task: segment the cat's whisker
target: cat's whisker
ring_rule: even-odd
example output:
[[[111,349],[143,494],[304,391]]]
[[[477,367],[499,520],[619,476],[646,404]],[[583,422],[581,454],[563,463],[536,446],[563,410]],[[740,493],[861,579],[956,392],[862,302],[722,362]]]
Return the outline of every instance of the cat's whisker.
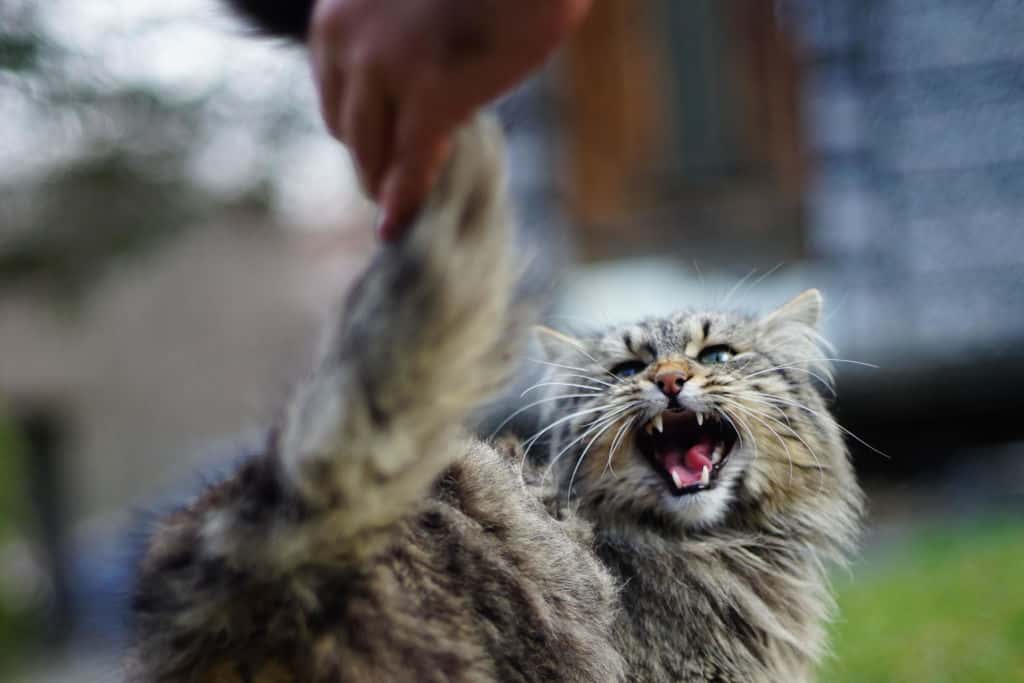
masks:
[[[576,345],[558,337],[553,337],[551,338],[563,344],[571,350],[582,355],[591,361],[606,374],[613,378],[617,382],[621,381],[621,378],[603,367],[600,361],[583,349]]]
[[[588,443],[577,460],[569,480],[566,497],[566,506],[569,507],[571,503],[571,496],[575,477],[585,457],[597,439],[616,423],[621,418],[617,418],[601,429]]]
[[[737,441],[740,448],[744,447],[743,429],[746,429],[747,436],[749,436],[749,445],[753,452],[752,459],[755,460],[759,457],[759,452],[756,439],[755,439],[752,431],[746,422],[739,414],[735,415],[730,415],[727,409],[723,409],[723,418],[725,418],[737,433]]]
[[[736,283],[719,303],[719,307],[726,307],[731,299],[731,298],[746,281],[756,273],[758,269],[756,267],[752,269]]]
[[[594,377],[591,371],[585,368],[567,365],[534,359],[526,359],[532,362],[562,370],[569,370],[579,374],[563,373],[559,373],[560,376],[585,378],[589,381],[595,382],[607,387],[611,387],[621,383],[621,378],[616,377],[616,383],[609,382]]]
[[[793,472],[794,464],[792,453],[787,444],[780,434],[773,429],[769,424],[755,415],[754,412],[747,407],[737,403],[735,406],[737,411],[745,413],[749,417],[759,423],[773,435],[786,452],[789,466],[789,486],[792,487]]]
[[[762,392],[756,392],[766,399],[795,407],[816,416],[825,421],[832,421],[829,417],[798,402],[786,400],[780,397]],[[835,426],[841,431],[872,451],[888,459],[892,459],[890,455],[872,445],[850,430],[835,422]]]
[[[600,427],[610,420],[614,422],[617,417],[635,407],[636,402],[632,402],[615,408],[608,414],[599,416],[596,420],[592,421],[582,433],[570,442],[556,455],[552,459],[541,478],[541,482],[545,481],[547,477],[563,454],[567,452],[570,448],[584,439],[594,430]]]
[[[520,394],[520,398],[525,397],[530,392],[543,387],[550,386],[560,386],[572,388],[588,390],[594,396],[599,395],[603,392],[595,387],[573,383],[557,382],[552,381],[548,382],[539,382],[529,387]]]
[[[622,439],[635,422],[638,416],[633,416],[621,426],[611,444],[607,461],[606,466],[602,472],[602,478],[608,470],[611,470],[612,474],[617,476],[612,463],[615,451],[621,443]]]
[[[539,359],[527,358],[528,361],[552,367],[584,373],[588,372],[588,368],[573,366]]]
[[[793,428],[788,415],[779,406],[770,404],[765,407],[770,407],[784,418],[784,422],[766,413],[759,411],[754,411],[784,428],[803,444],[807,451],[816,460],[816,467],[820,473],[829,468],[828,466],[822,464],[815,451],[798,432]],[[752,398],[762,405],[765,404],[756,398]]]
[[[786,430],[797,440],[803,445],[807,452],[815,461],[819,477],[819,493],[824,490],[824,470],[827,469],[822,463],[816,452],[807,442],[790,424],[784,423],[776,418],[766,413],[754,409],[749,406],[738,406],[749,413],[751,417],[759,415],[766,419],[771,421]],[[790,476],[792,479],[792,469],[793,463],[792,456],[787,447],[787,453],[790,459]],[[757,420],[763,424],[778,437],[778,433],[761,420]],[[776,410],[788,420],[788,416],[776,406],[774,406]],[[724,399],[731,400],[735,403],[740,403],[732,399]],[[718,396],[723,399],[726,397]],[[802,468],[806,466],[801,464]]]
[[[805,367],[804,364],[793,364],[789,365],[780,365],[762,369],[758,371],[738,378],[741,382],[776,371],[789,369],[803,372],[812,377],[820,381],[835,397],[835,392],[833,388],[834,380],[830,377],[825,377]]]
[[[773,267],[761,275],[749,284],[749,289],[753,290],[761,283],[776,272],[786,264],[783,262],[779,262]]]
[[[524,446],[528,447],[535,443],[539,438],[552,429],[567,421],[583,415],[603,411],[609,409],[613,404],[608,403],[603,405],[586,408],[561,417],[552,422],[523,441]]]
[[[557,372],[553,374],[556,379],[571,378],[578,378],[587,381],[596,383],[607,388],[614,388],[615,385],[585,374],[571,373]]]
[[[603,411],[616,407],[614,403],[608,403],[599,406],[583,409],[562,417],[556,420],[532,435],[523,441],[524,450],[520,470],[522,471],[525,466],[526,459],[530,451],[540,437],[564,422],[574,419],[582,415]],[[601,419],[600,415],[597,419]]]
[[[817,360],[838,363],[845,363],[873,369],[881,369],[881,366],[866,362],[848,359],[827,357],[817,359]]]
[[[576,398],[591,398],[592,394],[561,394],[559,395],[546,397],[522,406],[503,419],[491,433],[488,437],[488,441],[492,440],[500,431],[516,417],[526,411],[532,408],[545,403]]]

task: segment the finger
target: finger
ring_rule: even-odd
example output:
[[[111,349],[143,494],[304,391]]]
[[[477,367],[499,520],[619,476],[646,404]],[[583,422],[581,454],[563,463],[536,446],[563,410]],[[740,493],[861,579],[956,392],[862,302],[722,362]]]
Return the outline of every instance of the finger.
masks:
[[[341,107],[345,93],[343,72],[335,62],[335,55],[329,47],[319,42],[312,44],[311,55],[311,63],[319,97],[321,115],[326,127],[334,137],[343,140],[342,133]]]
[[[390,241],[400,238],[404,233],[427,198],[450,151],[450,141],[445,137],[428,146],[417,148],[416,153],[403,155],[398,158],[396,164],[390,169],[381,189],[381,218],[378,230],[381,240]]]
[[[343,123],[343,134],[354,157],[360,182],[368,195],[375,198],[379,197],[385,164],[391,153],[390,149],[394,135],[394,109],[389,100],[382,82],[368,69],[363,69],[351,75],[342,117]]]
[[[386,160],[385,177],[380,193],[381,219],[379,230],[382,239],[396,239],[426,198],[448,154],[450,146],[449,136],[462,119],[452,108],[452,99],[440,96],[444,92],[441,80],[424,78],[417,86],[406,90],[402,101],[398,103],[391,156]]]

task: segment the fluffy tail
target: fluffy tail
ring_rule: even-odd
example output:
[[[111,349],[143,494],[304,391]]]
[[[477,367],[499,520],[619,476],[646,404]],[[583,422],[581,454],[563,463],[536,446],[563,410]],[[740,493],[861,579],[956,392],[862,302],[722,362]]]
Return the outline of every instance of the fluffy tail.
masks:
[[[142,561],[134,601],[136,644],[128,665],[130,682],[149,683],[191,680],[222,680],[215,674],[228,652],[284,650],[321,607],[315,593],[305,587],[313,567],[334,567],[328,578],[384,545],[397,519],[408,513],[449,463],[462,454],[457,433],[460,421],[504,379],[514,357],[521,324],[511,303],[510,232],[504,208],[499,131],[495,122],[480,119],[458,134],[452,161],[410,233],[399,245],[385,246],[352,291],[344,314],[313,377],[300,389],[269,452],[247,463],[233,478],[208,490],[189,507],[160,521]]]
[[[342,535],[386,523],[404,512],[402,502],[417,497],[452,458],[453,431],[470,410],[491,394],[508,374],[517,344],[519,322],[510,302],[514,274],[509,263],[511,233],[505,213],[498,124],[483,117],[458,135],[453,159],[408,237],[399,246],[385,247],[350,294],[342,321],[315,376],[299,393],[288,414],[281,442],[281,458],[289,485],[313,508],[338,511]]]

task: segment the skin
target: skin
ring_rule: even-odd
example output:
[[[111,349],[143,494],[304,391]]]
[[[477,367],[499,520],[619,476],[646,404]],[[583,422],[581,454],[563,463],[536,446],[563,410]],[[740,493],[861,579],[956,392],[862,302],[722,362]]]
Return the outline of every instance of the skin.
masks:
[[[309,36],[314,75],[320,98],[322,116],[331,133],[350,147],[364,190],[377,201],[382,211],[377,232],[387,241],[399,237],[429,193],[450,150],[452,133],[475,111],[513,87],[542,65],[583,20],[592,0],[404,0],[395,3],[378,0],[319,0],[314,9]]]

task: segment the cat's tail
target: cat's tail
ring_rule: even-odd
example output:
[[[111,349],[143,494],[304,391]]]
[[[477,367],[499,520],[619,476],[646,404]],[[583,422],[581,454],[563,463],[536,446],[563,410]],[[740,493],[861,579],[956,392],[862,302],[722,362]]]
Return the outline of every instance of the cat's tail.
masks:
[[[505,211],[500,134],[496,122],[480,118],[457,135],[453,156],[421,214],[400,244],[385,246],[355,286],[316,371],[299,390],[267,454],[248,461],[234,477],[207,490],[189,506],[159,521],[140,565],[134,601],[137,641],[128,665],[128,680],[145,682],[191,680],[192,673],[226,655],[225,640],[239,645],[290,637],[292,617],[298,625],[319,603],[298,578],[311,567],[346,565],[378,550],[391,538],[394,522],[410,511],[448,464],[461,455],[457,435],[463,417],[505,379],[526,322],[512,303],[511,231]],[[270,624],[266,612],[272,607],[282,610]],[[283,634],[267,631],[284,624]]]
[[[495,120],[481,117],[458,134],[452,160],[403,243],[385,247],[350,294],[342,319],[313,378],[301,388],[288,413],[280,444],[280,457],[288,483],[312,508],[336,512],[335,533],[347,535],[388,523],[405,511],[405,502],[420,495],[452,458],[453,434],[467,413],[502,384],[514,359],[520,325],[510,297],[514,276],[510,262],[511,233],[505,207],[500,129]]]

